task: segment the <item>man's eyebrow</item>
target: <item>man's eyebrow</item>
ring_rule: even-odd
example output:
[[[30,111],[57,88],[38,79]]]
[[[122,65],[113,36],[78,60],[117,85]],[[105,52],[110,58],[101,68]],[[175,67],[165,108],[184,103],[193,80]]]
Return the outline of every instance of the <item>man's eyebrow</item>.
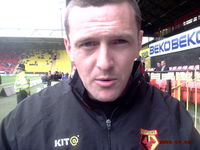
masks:
[[[131,34],[123,33],[121,34],[117,34],[113,33],[105,36],[109,39],[117,38],[121,39],[119,38],[126,38],[124,39],[130,38],[128,39],[133,39],[133,35]],[[76,40],[79,41],[85,41],[96,40],[101,37],[95,37],[95,35],[92,35],[88,37],[86,36],[87,37],[82,37]]]
[[[111,39],[123,39],[130,40],[134,40],[134,35],[133,37],[132,33],[125,33],[119,34],[111,33],[113,34],[106,35],[106,38],[113,40]],[[77,46],[82,43],[84,42],[91,41],[96,41],[100,38],[102,37],[95,37],[95,35],[90,35],[92,36],[86,36],[80,37],[75,41],[75,45]]]
[[[78,46],[82,43],[92,41],[96,41],[97,39],[98,38],[88,37],[84,37],[77,39],[75,42],[75,46]]]

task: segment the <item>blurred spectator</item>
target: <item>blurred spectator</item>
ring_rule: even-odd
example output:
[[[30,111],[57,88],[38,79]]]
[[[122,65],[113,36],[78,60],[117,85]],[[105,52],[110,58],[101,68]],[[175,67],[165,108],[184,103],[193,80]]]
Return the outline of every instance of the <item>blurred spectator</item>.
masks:
[[[169,69],[169,67],[167,65],[165,60],[162,60],[161,63],[161,71],[168,71]]]
[[[145,58],[140,56],[134,61],[140,61],[141,63],[140,69],[146,81],[146,82],[150,82],[150,77],[146,71],[145,70]]]
[[[45,73],[44,76],[41,77],[42,82],[44,85],[51,86],[51,76],[48,75],[48,73]]]
[[[155,71],[161,71],[161,63],[160,62],[157,62],[156,66],[157,65],[155,69]]]
[[[67,80],[69,76],[69,74],[68,73],[64,74],[63,72],[61,79],[62,80]]]
[[[52,77],[51,72],[50,70],[48,73],[48,80],[49,78],[47,85],[47,86],[51,86]]]

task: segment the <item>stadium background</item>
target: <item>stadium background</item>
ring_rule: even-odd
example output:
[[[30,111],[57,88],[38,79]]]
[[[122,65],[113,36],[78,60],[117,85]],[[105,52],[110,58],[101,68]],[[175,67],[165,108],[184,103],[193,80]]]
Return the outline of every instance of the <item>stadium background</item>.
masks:
[[[31,94],[39,91],[44,88],[45,88],[41,81],[41,76],[45,73],[50,71],[53,73],[55,72],[72,73],[72,65],[66,52],[63,42],[64,33],[63,26],[59,24],[59,28],[54,29],[44,28],[40,29],[38,28],[32,29],[32,32],[22,28],[14,28],[0,27],[0,71],[1,75],[0,94],[0,122],[16,105],[16,96],[13,90],[13,86],[15,78],[15,68],[18,63],[24,63],[26,67],[26,71],[33,83],[31,90]],[[147,42],[143,44],[142,50],[140,51],[140,55],[145,58],[145,62],[146,70],[151,72],[153,68],[155,68],[156,63],[165,59],[169,67],[188,65],[186,66],[195,65],[200,65],[200,46],[196,48],[192,48],[187,50],[150,57],[149,45],[153,43],[194,28],[200,26],[200,2],[196,0],[186,1],[171,1],[173,0],[165,1],[163,0],[155,2],[151,0],[143,1],[145,0],[139,0],[139,4],[143,13],[142,28],[145,32],[145,36],[147,36]],[[195,121],[197,129],[200,131],[200,100],[199,96],[197,100],[198,102],[196,106],[193,100],[189,100],[189,108],[188,110]],[[14,36],[5,36],[5,32],[14,33],[18,33]],[[23,36],[24,31],[31,33],[27,36]],[[197,87],[197,97],[200,93],[200,87]],[[63,20],[63,15],[61,12],[59,22]],[[64,6],[58,8],[60,12]],[[185,106],[185,101],[180,99],[183,103]],[[199,72],[199,69],[192,69],[196,71]],[[65,0],[61,3],[65,5]],[[157,84],[158,88],[163,88]],[[196,83],[200,82],[198,79]],[[60,81],[52,83],[55,84]]]

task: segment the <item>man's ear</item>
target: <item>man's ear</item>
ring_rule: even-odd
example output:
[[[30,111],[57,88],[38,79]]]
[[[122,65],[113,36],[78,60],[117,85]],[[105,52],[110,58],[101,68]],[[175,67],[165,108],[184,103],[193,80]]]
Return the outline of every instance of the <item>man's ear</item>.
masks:
[[[141,50],[142,46],[142,42],[144,31],[142,30],[140,30],[138,34],[138,44],[139,52]]]
[[[138,36],[137,34],[138,38],[137,36],[138,39],[137,44],[137,48],[136,55],[139,56],[139,53],[142,47],[143,31],[144,30],[140,30],[139,32],[138,30]]]
[[[68,38],[64,38],[64,43],[66,50],[66,51],[70,57],[71,61],[73,61],[73,55],[72,54],[70,42]]]

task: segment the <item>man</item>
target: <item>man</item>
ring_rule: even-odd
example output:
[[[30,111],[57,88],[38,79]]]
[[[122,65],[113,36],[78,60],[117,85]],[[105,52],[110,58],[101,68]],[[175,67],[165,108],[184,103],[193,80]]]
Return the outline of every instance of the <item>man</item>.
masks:
[[[166,64],[166,62],[167,61],[163,60],[161,62],[161,71],[168,71],[169,69],[169,68]]]
[[[17,66],[17,70],[16,74],[17,73],[15,82],[14,87],[15,91],[17,95],[17,103],[19,103],[23,100],[29,95],[30,95],[30,83],[29,79],[27,79],[25,72],[25,66],[24,64],[20,64]]]
[[[162,63],[158,62],[155,64],[157,65],[155,69],[155,71],[161,71],[161,64]]]
[[[29,97],[4,119],[0,131],[0,149],[19,150],[58,150],[143,150],[153,150],[157,148],[159,150],[196,150],[200,148],[199,141],[199,135],[193,126],[192,120],[188,114],[178,101],[154,87],[146,83],[140,71],[140,62],[133,62],[141,47],[141,42],[143,33],[140,29],[140,13],[136,2],[132,0],[71,0],[67,7],[67,13],[65,22],[67,37],[65,41],[66,48],[77,69],[72,79],[57,84]],[[176,145],[175,141],[183,142]],[[171,144],[166,144],[166,141],[171,141]]]
[[[48,87],[46,86],[51,86],[51,74],[50,76],[49,72],[46,72],[41,78],[43,85],[44,88]]]

